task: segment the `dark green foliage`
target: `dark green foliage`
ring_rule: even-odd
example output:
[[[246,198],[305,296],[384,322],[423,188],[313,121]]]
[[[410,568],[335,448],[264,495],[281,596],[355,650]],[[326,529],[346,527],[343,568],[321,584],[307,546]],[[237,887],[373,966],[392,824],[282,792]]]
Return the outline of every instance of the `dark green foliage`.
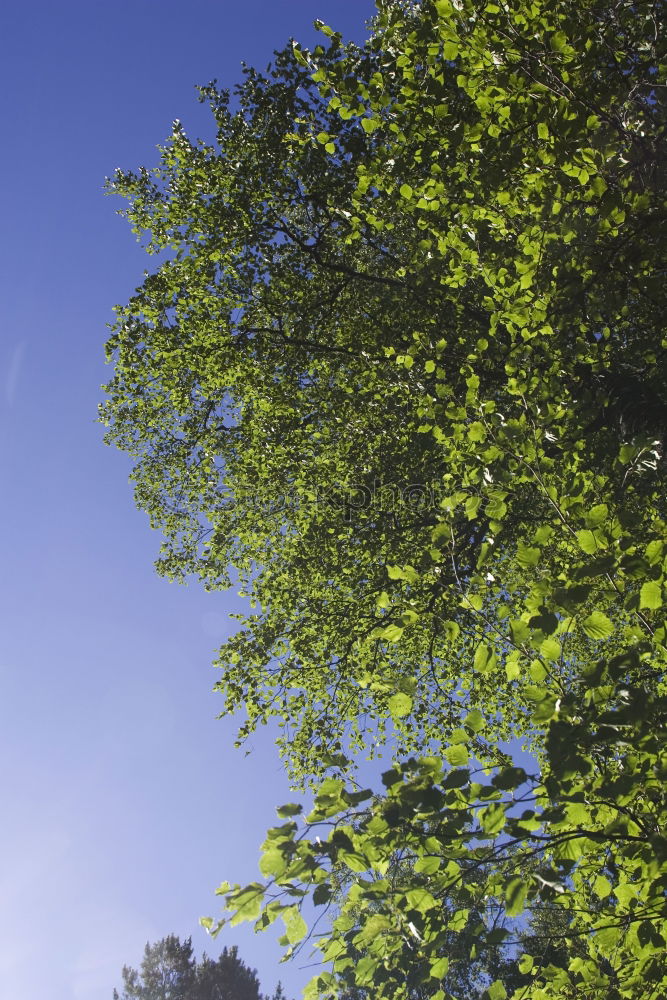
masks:
[[[153,945],[146,944],[141,966],[139,971],[129,967],[123,967],[123,991],[120,995],[114,989],[114,1000],[184,1000],[193,990],[196,977],[196,961],[193,957],[191,938],[182,943],[176,935],[170,935]]]
[[[247,967],[238,956],[236,947],[224,948],[216,960],[205,955],[199,962],[194,956],[190,937],[183,942],[175,935],[170,935],[153,945],[147,943],[140,970],[124,966],[122,994],[114,990],[114,1000],[269,1000],[261,994],[256,972]],[[279,984],[271,1000],[286,1000]]]

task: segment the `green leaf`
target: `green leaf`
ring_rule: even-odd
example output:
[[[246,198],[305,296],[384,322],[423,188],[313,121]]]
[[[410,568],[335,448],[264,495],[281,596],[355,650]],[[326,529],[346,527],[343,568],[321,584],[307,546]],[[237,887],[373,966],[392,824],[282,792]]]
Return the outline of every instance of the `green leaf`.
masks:
[[[303,805],[296,803],[290,803],[281,806],[276,810],[277,814],[280,818],[287,818],[301,813],[303,809]]]
[[[541,644],[539,648],[542,655],[547,659],[553,661],[559,661],[561,654],[561,645],[556,639],[550,638],[546,638]]]
[[[517,550],[517,561],[520,565],[528,567],[533,567],[538,564],[541,554],[541,548],[527,546],[523,543],[520,543]]]
[[[502,499],[496,496],[497,497],[492,498],[486,506],[486,512],[489,517],[495,520],[499,521],[503,519],[507,512],[507,506]]]
[[[550,635],[556,631],[559,625],[559,619],[555,614],[549,613],[542,613],[531,618],[528,623],[531,629],[538,629],[546,635]]]
[[[602,542],[598,535],[593,531],[588,529],[584,529],[576,532],[577,539],[582,550],[588,554],[596,554],[603,546]]]
[[[399,692],[388,698],[388,706],[392,717],[396,719],[405,717],[410,714],[413,704],[413,699],[407,693]]]
[[[534,703],[534,707],[532,717],[536,722],[545,722],[551,720],[556,711],[556,705],[558,700],[555,694],[540,685],[526,685],[525,692],[527,698]]]
[[[590,509],[585,517],[588,528],[593,528],[597,527],[606,521],[608,517],[608,506],[605,504],[598,504]]]
[[[306,936],[308,929],[306,924],[297,907],[295,907],[284,911],[281,915],[285,925],[286,935],[288,942],[293,945],[298,943]]]
[[[242,889],[235,892],[228,896],[227,908],[235,911],[230,920],[230,925],[235,926],[242,922],[254,920],[258,917],[261,911],[265,890],[264,886],[258,883],[253,883]]]
[[[430,970],[430,977],[436,979],[442,979],[446,974],[449,968],[449,959],[445,956],[437,958],[431,963]]]
[[[419,573],[410,565],[401,566],[388,564],[386,568],[390,579],[399,580],[405,580],[412,584],[419,579]]]
[[[593,889],[596,895],[600,898],[604,898],[608,897],[612,890],[611,884],[605,876],[597,875],[593,882]]]
[[[527,776],[526,772],[523,768],[515,766],[509,766],[502,769],[492,780],[493,785],[498,788],[506,790],[517,788],[527,780]]]
[[[653,540],[646,546],[645,553],[647,561],[652,565],[653,565],[660,561],[665,551],[665,545],[663,541],[659,540]]]
[[[539,683],[543,681],[547,675],[547,671],[542,661],[538,659],[531,661],[529,672],[531,679]]]
[[[448,737],[451,744],[467,743],[469,741],[470,737],[469,733],[464,728],[456,727],[448,733]]]
[[[480,421],[473,421],[468,427],[467,431],[468,439],[473,442],[477,443],[486,440],[487,434],[484,424]],[[479,498],[481,502],[481,498]]]
[[[641,588],[640,593],[640,608],[644,608],[652,610],[656,610],[662,607],[662,587],[660,582],[652,580],[644,583]]]
[[[470,781],[470,773],[468,769],[457,769],[449,772],[442,781],[442,788],[451,789],[464,787]]]
[[[600,640],[608,638],[613,634],[614,628],[613,624],[606,615],[598,611],[594,611],[581,622],[582,627],[585,633],[591,638],[596,640]]]
[[[510,621],[510,627],[513,641],[518,644],[528,641],[530,638],[530,630],[527,623],[519,619],[514,619]]]
[[[476,672],[483,674],[489,673],[496,666],[497,660],[496,655],[491,648],[482,642],[477,648],[475,653],[473,666]]]
[[[519,650],[512,650],[505,659],[505,671],[507,680],[510,681],[517,679],[521,674],[521,665],[520,667],[521,653]]]
[[[280,850],[276,849],[272,849],[263,853],[260,859],[259,868],[262,874],[266,876],[279,877],[284,873],[287,867],[287,860]]]
[[[328,903],[332,896],[332,891],[330,886],[326,883],[317,884],[314,889],[312,898],[315,905],[324,905]]]
[[[391,624],[380,630],[379,631],[379,637],[387,640],[391,642],[398,642],[402,637],[404,631],[403,627],[399,626],[395,624]]]
[[[424,874],[431,875],[438,871],[441,865],[440,859],[436,857],[420,857],[415,863],[414,868],[415,872]]]
[[[432,894],[422,887],[409,890],[406,894],[406,901],[411,908],[417,910],[422,913],[426,913],[438,905]]]
[[[322,21],[319,19],[314,20],[314,27],[319,31],[329,37],[332,38],[336,36],[336,32],[332,28],[328,26]]]
[[[469,496],[465,503],[465,509],[466,515],[469,520],[473,520],[477,515],[483,499],[479,496]]]
[[[341,797],[345,789],[345,785],[342,780],[335,778],[325,778],[320,784],[317,790],[317,798],[333,796]],[[291,828],[296,829],[296,824]]]
[[[479,818],[482,829],[487,835],[495,837],[503,828],[505,821],[505,808],[499,803],[494,803],[479,811]]]
[[[525,877],[516,877],[509,882],[505,890],[505,911],[508,917],[514,917],[519,915],[524,911],[524,906],[528,891],[528,886]]]
[[[341,851],[338,856],[341,861],[351,870],[355,872],[360,873],[367,871],[370,866],[368,860],[362,855],[356,852],[351,852]]]
[[[580,860],[582,852],[582,838],[576,837],[572,837],[561,841],[557,842],[553,850],[554,857],[558,860],[571,861],[576,861]]]
[[[443,624],[443,631],[445,635],[450,642],[455,642],[460,633],[460,627],[456,621],[445,621]]]
[[[403,183],[400,188],[400,193],[402,198],[406,200],[411,200],[413,196],[413,190],[411,186],[407,183]]]
[[[549,542],[552,538],[554,534],[554,529],[549,525],[541,525],[534,531],[534,539],[538,544],[543,545]]]
[[[464,720],[464,725],[473,732],[476,733],[482,730],[486,726],[486,722],[481,712],[475,708],[470,711]]]
[[[567,37],[565,33],[561,31],[556,31],[551,36],[550,41],[552,49],[558,52],[563,51],[567,45]],[[491,999],[495,1000],[495,998]]]
[[[292,50],[295,58],[298,63],[303,66],[307,68],[309,67],[309,64],[296,42],[292,42]]]
[[[468,908],[462,908],[456,910],[449,918],[447,924],[449,930],[456,931],[460,931],[464,929],[468,921],[470,912]]]
[[[444,751],[444,755],[449,763],[454,767],[461,767],[466,765],[469,759],[468,752],[464,744],[457,744],[448,748]]]
[[[588,599],[592,588],[589,584],[579,584],[557,589],[553,595],[558,605],[568,611],[573,612]]]

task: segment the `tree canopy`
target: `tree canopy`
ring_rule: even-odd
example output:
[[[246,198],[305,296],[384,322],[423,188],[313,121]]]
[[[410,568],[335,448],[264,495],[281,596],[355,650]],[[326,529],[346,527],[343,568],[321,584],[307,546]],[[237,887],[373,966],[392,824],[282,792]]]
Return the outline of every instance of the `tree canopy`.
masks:
[[[247,967],[239,957],[236,947],[224,948],[216,960],[204,955],[200,962],[193,955],[191,938],[181,941],[177,935],[169,935],[154,944],[146,944],[140,970],[127,966],[122,970],[123,990],[121,994],[114,990],[114,1000],[269,1000],[261,994],[256,972]],[[282,990],[279,985],[271,1000],[285,1000]]]
[[[665,4],[560,0],[426,0],[416,3],[381,2],[366,45],[348,44],[328,26],[313,53],[289,44],[265,74],[250,69],[234,95],[203,86],[217,126],[215,142],[192,141],[178,122],[156,169],[117,173],[109,187],[128,199],[130,222],[161,260],[119,315],[108,349],[115,368],[104,413],[110,439],[135,456],[136,499],[165,537],[159,569],[176,580],[195,573],[210,590],[238,581],[254,607],[218,655],[226,713],[245,712],[239,739],[273,716],[283,724],[282,754],[294,780],[316,786],[316,807],[303,824],[296,804],[282,808],[286,823],[269,832],[260,869],[268,881],[221,891],[234,919],[257,919],[260,929],[282,915],[290,948],[307,935],[299,903],[309,896],[333,912],[320,944],[331,970],[313,980],[312,996],[369,988],[376,997],[409,996],[417,977],[442,1000],[452,933],[466,933],[474,911],[476,948],[509,942],[524,907],[557,906],[565,914],[548,960],[523,958],[515,997],[532,998],[664,996],[667,866],[664,721],[667,383],[665,330]],[[396,758],[379,796],[354,783],[354,757],[388,745]],[[537,757],[534,775],[516,767],[498,741],[520,737]],[[342,896],[333,889],[341,864],[355,874]],[[509,979],[485,986],[489,1000],[509,995]],[[400,854],[402,878],[385,877]],[[456,892],[458,911],[440,904]]]

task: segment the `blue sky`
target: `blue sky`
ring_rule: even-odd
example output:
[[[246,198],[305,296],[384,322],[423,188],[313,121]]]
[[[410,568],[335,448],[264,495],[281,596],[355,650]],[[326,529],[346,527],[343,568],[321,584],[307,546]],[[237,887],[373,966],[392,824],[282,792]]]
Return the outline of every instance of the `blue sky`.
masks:
[[[269,735],[253,741],[251,755],[233,749],[233,723],[214,719],[221,706],[211,690],[217,676],[210,663],[229,626],[236,598],[168,584],[155,575],[152,564],[159,540],[133,505],[126,458],[104,446],[95,416],[104,380],[103,348],[113,303],[126,301],[149,263],[101,187],[113,169],[152,165],[175,117],[194,135],[208,135],[208,111],[197,104],[194,86],[216,77],[225,86],[239,79],[241,60],[264,67],[272,50],[293,36],[309,45],[315,39],[310,24],[318,16],[348,36],[361,39],[371,0],[189,0],[141,0],[36,2],[9,0],[0,17],[3,143],[1,205],[4,238],[0,247],[0,437],[2,589],[0,761],[4,816],[0,829],[0,995],[22,1000],[109,1000],[124,963],[139,964],[144,944],[173,931],[216,953],[197,924],[199,915],[217,913],[213,888],[223,879],[255,879],[259,845],[279,803],[291,797]],[[295,965],[278,966],[278,946],[249,930],[234,932],[219,943],[236,943],[268,992],[280,977],[293,997],[311,974]]]

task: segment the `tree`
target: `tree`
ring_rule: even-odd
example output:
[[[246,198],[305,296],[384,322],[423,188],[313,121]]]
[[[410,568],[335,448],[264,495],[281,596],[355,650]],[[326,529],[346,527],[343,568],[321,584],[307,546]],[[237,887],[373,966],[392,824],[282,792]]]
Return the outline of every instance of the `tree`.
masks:
[[[647,387],[660,386],[662,367],[653,357],[662,292],[649,274],[663,197],[625,168],[655,136],[658,104],[647,99],[653,57],[636,54],[647,28],[633,23],[622,59],[640,61],[641,71],[598,80],[600,61],[620,25],[575,17],[572,31],[592,35],[583,66],[573,67],[575,48],[505,53],[499,65],[472,67],[469,83],[441,53],[429,65],[427,48],[440,14],[429,4],[404,19],[400,4],[367,48],[342,50],[334,34],[329,50],[318,54],[317,84],[327,78],[327,102],[291,48],[280,54],[269,78],[249,70],[232,114],[228,95],[204,87],[219,127],[215,146],[193,145],[177,124],[160,169],[116,176],[112,187],[130,199],[134,227],[151,232],[150,248],[174,252],[122,310],[108,350],[117,363],[106,414],[111,438],[136,455],[137,499],[167,538],[160,568],[176,578],[194,571],[209,588],[228,586],[232,567],[259,609],[220,653],[227,709],[248,711],[242,736],[272,713],[289,721],[288,763],[296,773],[319,773],[323,749],[380,740],[391,716],[412,752],[460,718],[459,676],[447,665],[471,654],[486,630],[463,594],[477,589],[491,618],[499,605],[516,617],[537,559],[546,577],[562,563],[569,532],[533,544],[534,530],[554,513],[548,490],[589,458],[608,456],[615,470],[605,490],[596,486],[591,504],[623,491],[630,510],[647,501],[637,469],[654,455],[658,426],[627,440],[624,465],[616,461],[621,430],[610,414],[616,395],[604,387],[636,370]],[[466,699],[476,704],[493,695],[489,737],[508,736],[526,715],[518,676],[508,692],[505,656],[487,662]],[[412,84],[403,38],[414,36],[424,79]],[[522,563],[513,559],[512,580],[497,571],[522,537]],[[550,81],[556,69],[566,67],[578,86]],[[600,91],[577,101],[592,79]]]
[[[153,945],[146,944],[140,971],[127,966],[123,968],[123,992],[120,996],[114,989],[114,1000],[180,1000],[191,993],[194,988],[196,976],[196,961],[193,957],[191,938],[182,943],[176,935],[170,935]]]
[[[269,1000],[262,997],[256,972],[248,968],[238,956],[236,947],[225,948],[216,960],[204,955],[200,963],[193,956],[191,937],[182,942],[176,935],[170,935],[152,945],[146,944],[143,960],[139,971],[127,966],[123,968],[123,991],[121,995],[114,989],[114,1000]],[[279,984],[271,1000],[281,1000],[283,996],[282,989]]]
[[[449,936],[463,933],[475,911],[477,939],[491,947],[506,937],[488,909],[512,919],[553,902],[566,916],[542,962],[529,953],[515,971],[531,980],[516,996],[624,997],[665,995],[665,697],[667,531],[664,443],[667,424],[665,312],[665,4],[560,0],[425,0],[421,3],[382,2],[367,45],[355,47],[321,24],[325,43],[311,53],[289,45],[266,76],[249,69],[235,98],[205,86],[217,127],[215,144],[191,143],[178,123],[156,170],[117,174],[111,188],[130,199],[129,219],[167,258],[119,312],[108,353],[116,365],[105,412],[110,438],[135,456],[136,499],[166,536],[160,569],[176,579],[195,572],[209,589],[228,586],[235,574],[256,608],[219,654],[226,711],[246,711],[240,738],[273,715],[284,724],[283,755],[294,778],[317,786],[316,808],[299,827],[297,803],[280,810],[287,822],[269,832],[260,868],[267,882],[220,890],[234,919],[257,919],[260,929],[281,915],[290,948],[308,933],[298,907],[305,895],[328,907],[340,864],[355,875],[320,944],[334,971],[315,978],[314,995],[370,987],[377,996],[408,996],[417,975],[443,992]],[[354,756],[390,742],[396,759],[379,798],[354,786]],[[496,749],[498,740],[512,735],[532,745],[540,769],[529,775]],[[399,851],[415,876],[392,885],[384,876]],[[443,904],[456,890],[468,898],[453,917]],[[485,990],[495,1000],[508,992],[501,978]],[[580,941],[584,956],[555,945]]]

